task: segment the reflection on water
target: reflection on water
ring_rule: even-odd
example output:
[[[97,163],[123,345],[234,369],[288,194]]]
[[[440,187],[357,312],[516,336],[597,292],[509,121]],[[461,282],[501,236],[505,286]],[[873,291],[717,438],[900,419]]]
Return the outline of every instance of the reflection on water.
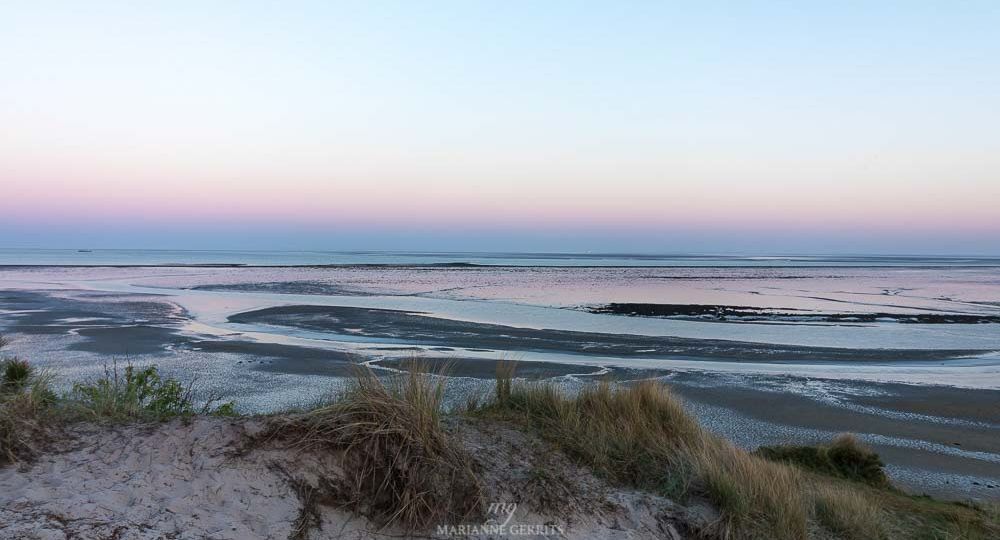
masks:
[[[842,430],[858,431],[884,454],[896,473],[923,491],[944,486],[950,492],[990,494],[983,478],[996,478],[995,405],[1000,383],[1000,324],[914,324],[879,320],[794,323],[765,312],[763,320],[747,322],[672,319],[591,313],[585,308],[614,302],[740,306],[803,313],[852,314],[959,314],[984,317],[1000,314],[1000,266],[972,266],[966,261],[916,261],[844,260],[779,261],[760,259],[713,260],[714,267],[697,258],[548,257],[540,262],[565,266],[457,266],[211,267],[199,266],[63,267],[0,267],[0,331],[14,338],[5,353],[24,357],[54,375],[60,390],[100,374],[111,359],[158,365],[163,375],[190,381],[197,395],[225,396],[246,412],[270,412],[310,406],[343,388],[344,377],[360,359],[381,369],[415,353],[457,366],[448,387],[459,396],[482,391],[480,376],[489,377],[498,358],[516,358],[556,377],[565,388],[579,388],[594,372],[622,378],[654,377],[671,381],[703,423],[747,447],[791,441],[814,443]],[[297,263],[419,261],[449,262],[454,255],[374,254],[294,254],[183,252],[120,252],[54,253],[45,256],[65,262],[67,257],[107,257],[106,262],[148,264],[152,261]],[[42,256],[4,253],[0,260],[38,263]],[[465,261],[533,261],[495,255]],[[372,309],[421,313],[415,316]]]
[[[456,264],[536,266],[627,266],[710,267],[761,267],[810,266],[856,267],[891,266],[1000,266],[1000,257],[875,256],[871,255],[841,256],[743,256],[699,254],[605,254],[597,253],[437,252],[335,251],[178,250],[70,249],[0,249],[0,265],[204,265],[213,264],[279,266],[318,265],[433,265]]]
[[[905,353],[865,354],[866,364],[813,365],[817,356],[803,353],[801,362],[772,365],[697,361],[678,348],[676,357],[642,358],[641,354],[585,356],[566,350],[541,350],[517,354],[527,360],[626,366],[745,371],[752,368],[769,373],[825,374],[839,378],[878,378],[982,386],[998,385],[996,369],[1000,347],[1000,324],[905,324],[894,322],[788,324],[780,321],[731,323],[593,314],[579,308],[611,302],[686,303],[774,308],[830,313],[952,313],[995,316],[1000,310],[1000,273],[998,267],[852,267],[848,268],[780,267],[397,267],[375,266],[317,267],[0,267],[0,289],[65,290],[100,301],[94,293],[152,293],[184,310],[183,333],[223,339],[238,339],[391,356],[383,351],[372,353],[375,345],[419,345],[419,339],[391,339],[266,324],[237,324],[228,319],[234,314],[273,306],[312,305],[402,310],[450,320],[546,330],[748,342],[752,344],[851,349],[967,350],[976,358],[914,368]],[[457,347],[464,357],[494,357],[506,351]],[[439,335],[427,343],[441,344]]]
[[[38,268],[0,269],[0,280],[16,281],[89,283],[115,281],[144,286],[177,289],[197,288],[243,292],[262,292],[311,295],[415,296],[454,300],[477,300],[559,307],[570,307],[617,302],[724,305],[840,313],[926,313],[930,312],[993,315],[1000,313],[1000,267],[908,268],[702,268],[510,267],[468,268],[417,267],[237,268]]]
[[[993,324],[908,324],[892,323],[836,324],[724,323],[590,314],[576,308],[612,302],[689,303],[763,307],[831,313],[951,313],[994,316],[1000,313],[1000,269],[995,267],[927,268],[708,268],[502,267],[478,268],[416,267],[354,267],[314,268],[207,268],[203,267],[91,268],[45,267],[0,269],[0,288],[46,289],[56,287],[162,294],[187,310],[196,322],[225,329],[230,314],[269,306],[295,304],[335,305],[420,311],[441,318],[543,329],[748,341],[752,342],[854,348],[967,349],[1000,349],[1000,326]]]

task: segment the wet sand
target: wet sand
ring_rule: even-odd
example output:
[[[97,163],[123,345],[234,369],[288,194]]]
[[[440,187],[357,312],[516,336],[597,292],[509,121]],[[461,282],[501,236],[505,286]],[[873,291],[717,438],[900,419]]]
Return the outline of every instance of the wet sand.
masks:
[[[790,308],[772,308],[766,309],[748,306],[688,304],[615,303],[585,308],[589,313],[688,320],[723,322],[781,322],[802,324],[817,323],[833,323],[848,324],[882,322],[891,322],[903,324],[991,324],[1000,323],[1000,316],[988,315],[973,315],[961,313],[939,313],[848,312],[840,313],[830,313]]]
[[[363,296],[369,296],[373,293],[323,282],[309,281],[298,281],[296,282],[275,282],[253,283],[220,284],[200,285],[191,287],[191,290],[250,292],[272,292],[284,294],[325,295],[350,296],[354,295]]]
[[[891,394],[887,395],[857,396],[854,400],[860,405],[884,408],[891,407],[896,410],[924,415],[965,418],[969,420],[995,424],[1000,423],[1000,391],[983,391],[970,394],[967,390],[944,386],[926,386],[895,384],[886,384],[882,386]]]
[[[668,382],[706,426],[747,448],[778,444],[807,444],[825,442],[837,433],[848,432],[855,433],[877,450],[890,467],[896,481],[912,491],[955,499],[976,498],[1000,499],[1000,416],[995,412],[1000,400],[1000,391],[846,381],[837,383],[793,377],[775,378],[741,377],[704,373],[687,372],[672,374]],[[926,391],[920,407],[914,407],[913,397]]]
[[[430,358],[421,356],[416,359],[416,366],[425,367],[432,373],[441,373],[453,377],[465,377],[478,379],[491,380],[496,378],[499,360],[451,357],[447,358]],[[528,379],[546,379],[570,375],[581,376],[592,376],[605,372],[601,368],[586,366],[578,366],[548,362],[522,362],[517,365],[517,377]],[[376,366],[402,370],[410,370],[415,362],[408,359],[385,359],[371,363]]]
[[[198,335],[183,331],[192,316],[160,295],[24,290],[0,292],[0,331],[15,338],[14,343],[54,343],[47,357],[40,357],[41,366],[53,365],[57,377],[80,376],[79,363],[90,362],[96,371],[102,363],[122,356],[159,365],[175,376],[198,375],[201,389],[248,404],[244,412],[272,411],[291,401],[284,395],[297,393],[305,403],[328,393],[334,383],[352,375],[359,362],[370,361],[374,367],[403,368],[401,356],[418,355],[436,368],[449,363],[456,389],[479,388],[495,375],[496,359],[470,358],[465,351],[486,350],[501,356],[507,351],[556,351],[590,359],[602,355],[629,358],[696,358],[706,360],[802,361],[886,359],[894,354],[940,356],[956,352],[863,350],[797,347],[738,342],[531,329],[441,319],[399,310],[321,306],[288,306],[249,311],[230,317],[235,322],[328,333],[386,340],[349,351],[257,341],[236,331],[229,335]],[[1000,391],[783,376],[581,366],[569,363],[524,361],[517,370],[522,378],[554,378],[571,390],[597,377],[625,380],[653,377],[667,381],[687,402],[691,411],[709,428],[750,449],[766,444],[823,442],[838,432],[854,431],[881,453],[895,480],[908,489],[956,499],[973,498],[1000,499]]]
[[[583,355],[675,359],[722,360],[733,362],[838,361],[944,360],[986,352],[981,350],[845,349],[825,347],[807,347],[708,339],[666,337],[524,328],[438,318],[421,313],[396,310],[339,306],[294,305],[267,308],[236,314],[229,317],[229,322],[298,328],[347,336],[394,340],[430,346],[447,346],[505,351],[557,351]]]

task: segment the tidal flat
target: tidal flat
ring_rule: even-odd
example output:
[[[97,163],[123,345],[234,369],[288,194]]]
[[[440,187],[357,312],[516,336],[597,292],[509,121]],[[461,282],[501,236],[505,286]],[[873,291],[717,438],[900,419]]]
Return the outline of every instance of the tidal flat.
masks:
[[[1000,323],[1000,269],[991,266],[739,267],[458,266],[414,265],[280,266],[10,266],[0,268],[0,332],[12,341],[6,352],[28,359],[68,384],[98,376],[109,362],[155,364],[167,375],[191,380],[199,393],[233,399],[242,413],[270,412],[308,406],[341,387],[361,362],[382,371],[404,368],[404,360],[415,357],[447,371],[454,400],[489,387],[498,359],[517,359],[519,377],[557,381],[569,392],[597,379],[629,382],[652,377],[669,383],[703,424],[746,448],[782,443],[810,444],[840,432],[851,431],[882,454],[894,479],[910,490],[956,499],[1000,499]],[[655,313],[642,316],[594,311],[613,303],[753,307],[753,320],[723,320]],[[806,316],[790,321],[787,311]]]

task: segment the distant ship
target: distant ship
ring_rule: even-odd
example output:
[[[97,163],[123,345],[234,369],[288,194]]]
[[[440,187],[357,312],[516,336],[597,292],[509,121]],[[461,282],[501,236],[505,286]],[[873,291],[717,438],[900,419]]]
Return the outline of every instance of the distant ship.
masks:
[[[88,253],[92,252],[92,250],[86,249],[79,249],[78,252],[83,253]]]

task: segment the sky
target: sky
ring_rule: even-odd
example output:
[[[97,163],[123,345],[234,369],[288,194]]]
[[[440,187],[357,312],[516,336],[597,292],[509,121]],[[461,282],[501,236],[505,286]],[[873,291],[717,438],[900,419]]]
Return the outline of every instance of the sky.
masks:
[[[0,1],[0,247],[219,249],[339,249],[749,253],[819,253],[1000,254],[1000,1],[765,2],[277,1],[62,2]]]

